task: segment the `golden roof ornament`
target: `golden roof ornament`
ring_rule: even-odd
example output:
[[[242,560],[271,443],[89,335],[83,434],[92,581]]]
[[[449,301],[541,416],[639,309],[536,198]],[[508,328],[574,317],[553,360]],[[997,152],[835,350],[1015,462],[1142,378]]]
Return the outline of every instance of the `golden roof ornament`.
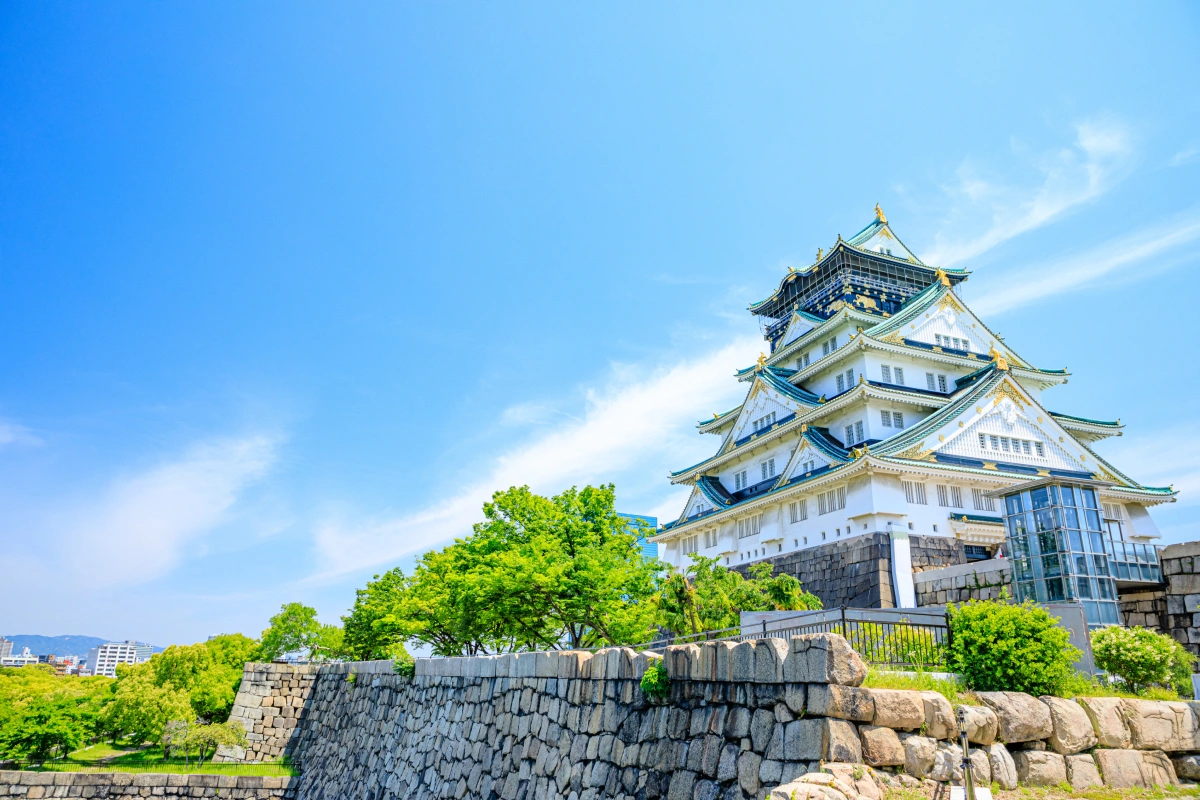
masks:
[[[767,358],[764,353],[760,352],[760,354],[756,362],[756,369],[759,370],[763,369],[766,365]]]
[[[947,274],[942,268],[938,267],[934,273],[941,284],[949,288],[951,285]]]
[[[887,219],[878,202],[875,206],[876,219],[883,224],[887,224]]]
[[[819,247],[816,256],[816,261],[818,262],[822,259],[823,255],[823,248]]]
[[[989,351],[988,355],[992,358],[995,363],[998,370],[1005,371],[1009,371],[1009,366],[1003,355],[993,345]]]

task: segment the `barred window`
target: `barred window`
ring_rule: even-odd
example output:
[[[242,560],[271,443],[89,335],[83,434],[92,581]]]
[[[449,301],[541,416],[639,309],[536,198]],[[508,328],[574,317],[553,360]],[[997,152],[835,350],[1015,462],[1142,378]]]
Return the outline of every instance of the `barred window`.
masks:
[[[807,519],[808,518],[807,507],[807,501],[803,499],[789,504],[790,522],[794,524]]]
[[[907,502],[911,504],[927,504],[926,488],[925,484],[917,482],[903,481],[903,486]]]
[[[737,523],[738,538],[741,539],[756,535],[761,531],[762,514],[758,514],[750,517],[739,519]]]
[[[863,421],[858,421],[854,423],[855,431],[855,435],[856,441],[861,442],[865,439]]]
[[[837,391],[840,395],[845,389],[844,378],[843,374],[839,373],[836,377],[836,381]]]
[[[883,382],[891,383],[892,379],[891,374],[891,369],[889,365],[881,365],[881,374]]]
[[[817,497],[818,501],[818,514],[822,515],[845,508],[846,492],[845,487],[835,487],[837,488],[824,492],[818,493]]]
[[[893,423],[896,428],[903,428],[904,424],[903,419],[901,412],[892,412]]]
[[[936,389],[936,376],[932,373],[926,373],[927,381],[927,388],[932,391]]]
[[[852,425],[845,426],[845,443],[847,447],[854,444],[854,429]]]
[[[948,389],[947,384],[947,379],[945,375],[938,375],[938,385],[939,391],[943,393],[947,393]]]
[[[884,427],[892,427],[891,418],[891,413],[886,410],[881,410],[881,422]]]
[[[894,367],[895,383],[902,386],[905,385],[904,377],[903,368],[899,367]]]
[[[761,463],[761,470],[762,480],[766,480],[775,477],[776,474],[775,469],[775,458],[771,458]]]
[[[979,488],[972,488],[972,497],[975,510],[995,512],[995,499],[991,497],[986,496],[984,490]]]

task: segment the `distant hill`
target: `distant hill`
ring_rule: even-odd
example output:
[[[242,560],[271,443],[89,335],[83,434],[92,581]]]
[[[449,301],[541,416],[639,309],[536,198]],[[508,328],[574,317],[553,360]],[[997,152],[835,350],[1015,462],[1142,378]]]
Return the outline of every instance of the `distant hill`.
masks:
[[[26,646],[35,655],[53,654],[59,656],[73,655],[82,658],[86,657],[90,649],[114,640],[110,639],[78,635],[47,636],[35,635],[3,635],[7,639],[13,641],[13,652],[18,655]],[[155,647],[155,652],[159,652],[163,649]]]

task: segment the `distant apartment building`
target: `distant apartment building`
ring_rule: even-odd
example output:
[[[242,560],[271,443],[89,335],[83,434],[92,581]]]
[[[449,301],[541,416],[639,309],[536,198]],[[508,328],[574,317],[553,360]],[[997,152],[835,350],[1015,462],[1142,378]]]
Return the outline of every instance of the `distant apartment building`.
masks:
[[[0,666],[5,667],[22,667],[31,664],[37,664],[39,661],[39,657],[31,653],[28,647],[22,649],[22,653],[17,655],[11,654],[11,642],[8,642],[9,646],[9,655],[0,658]]]
[[[116,677],[116,666],[121,663],[130,664],[142,663],[149,660],[153,652],[153,647],[148,644],[129,640],[122,642],[110,642],[90,650],[87,659],[87,668],[90,675]]]
[[[13,647],[13,642],[2,637],[0,637],[0,659],[6,658],[11,656]]]

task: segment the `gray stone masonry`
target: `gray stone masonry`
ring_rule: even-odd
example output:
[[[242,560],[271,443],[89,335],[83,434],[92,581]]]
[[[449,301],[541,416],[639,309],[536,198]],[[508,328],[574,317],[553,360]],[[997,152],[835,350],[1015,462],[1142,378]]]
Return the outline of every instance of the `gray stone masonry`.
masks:
[[[944,605],[948,603],[961,603],[971,599],[990,600],[999,598],[1002,589],[1010,585],[1010,569],[1005,559],[991,559],[939,568],[932,568],[913,575],[918,607]]]
[[[271,744],[224,755],[230,760],[258,760],[277,749],[295,759],[301,775],[292,781],[298,800],[433,798],[625,800],[763,800],[800,781],[797,796],[839,800],[879,799],[882,785],[927,780],[946,783],[957,775],[955,709],[934,693],[862,688],[866,667],[842,637],[830,633],[805,636],[673,646],[660,655],[625,648],[417,660],[415,679],[394,674],[391,661],[314,666],[248,665],[233,715],[256,727],[264,717],[250,712],[276,707],[274,697],[294,697],[292,724],[257,742]],[[1172,757],[1189,769],[1185,754],[1200,752],[1200,704],[1100,698],[1070,701],[1003,693],[968,711],[968,734],[979,749],[980,768],[1011,789],[1021,770],[1031,783],[1053,779],[1060,760],[1081,783],[1108,776],[1101,754],[1129,786],[1174,781]],[[640,680],[649,666],[661,664],[670,678],[669,697],[653,701],[640,690]],[[1016,767],[1005,740],[1022,754]],[[308,687],[297,695],[274,693]]]
[[[1164,631],[1183,644],[1194,654],[1200,655],[1200,542],[1189,542],[1167,546],[1160,553],[1163,575],[1166,582],[1165,597],[1165,622]]]
[[[868,533],[765,559],[774,566],[777,574],[790,574],[801,581],[805,589],[818,596],[827,609],[842,606],[864,608],[894,608],[894,595],[891,583],[891,554],[890,539],[887,533]],[[749,565],[735,565],[734,569],[746,575]],[[917,549],[915,540],[913,544],[914,558]]]
[[[1123,623],[1127,626],[1144,627],[1164,632],[1168,630],[1166,593],[1162,590],[1125,593],[1118,597]]]
[[[143,773],[88,773],[0,771],[0,796],[13,798],[110,797],[218,797],[238,800],[252,798],[264,800],[294,798],[296,779],[287,777],[242,776],[204,774],[194,775]]]

